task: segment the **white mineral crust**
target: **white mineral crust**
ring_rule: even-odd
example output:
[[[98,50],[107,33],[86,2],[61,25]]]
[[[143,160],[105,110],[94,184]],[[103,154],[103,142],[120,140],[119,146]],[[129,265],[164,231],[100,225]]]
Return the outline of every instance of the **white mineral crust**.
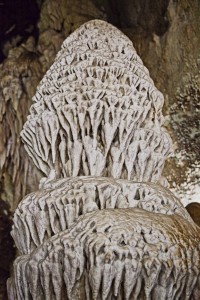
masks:
[[[62,179],[51,182],[48,187],[28,195],[22,200],[17,209],[14,216],[14,225],[12,235],[18,248],[22,254],[26,254],[30,253],[38,246],[53,235],[70,227],[75,220],[81,215],[96,210],[110,208],[120,208],[137,207],[151,212],[160,213],[168,215],[177,214],[191,222],[191,218],[179,200],[170,192],[166,189],[158,185],[151,183],[140,183],[123,180],[115,180],[111,178],[94,177],[78,177],[76,178]]]
[[[59,177],[91,175],[96,176],[105,176],[133,180],[158,182],[161,174],[165,159],[173,152],[171,140],[169,136],[162,127],[163,118],[161,110],[164,102],[163,95],[158,91],[129,39],[117,29],[111,25],[102,21],[94,20],[83,25],[65,40],[60,51],[56,57],[55,61],[38,86],[36,94],[33,99],[35,103],[31,106],[30,114],[21,134],[25,148],[37,167],[48,177],[51,170],[55,169]]]
[[[66,39],[53,64],[39,85],[27,120],[21,134],[25,148],[35,164],[46,176],[41,181],[39,190],[26,196],[19,205],[15,213],[12,234],[20,254],[14,264],[13,275],[8,282],[9,300],[158,300],[200,300],[200,229],[192,220],[181,202],[168,190],[159,184],[166,182],[161,175],[165,160],[173,153],[171,138],[163,127],[162,105],[164,100],[162,94],[158,91],[129,39],[113,26],[103,21],[93,20],[83,25]]]
[[[142,209],[135,208],[123,209],[105,209],[92,212],[80,217],[70,229],[57,234],[37,248],[32,254],[20,256],[15,262],[13,282],[15,299],[37,300],[52,299],[104,299],[118,299],[122,300],[135,299],[198,299],[199,291],[199,262],[200,258],[199,243],[199,229],[193,224],[176,214],[172,215],[165,215],[148,212]]]

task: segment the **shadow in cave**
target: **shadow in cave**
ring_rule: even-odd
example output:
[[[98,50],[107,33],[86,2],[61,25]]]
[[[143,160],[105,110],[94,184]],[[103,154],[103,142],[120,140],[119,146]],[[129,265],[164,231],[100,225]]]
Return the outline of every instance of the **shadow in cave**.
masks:
[[[149,35],[155,33],[159,36],[161,36],[167,31],[169,26],[169,22],[167,18],[167,11],[169,0],[122,0],[93,0],[94,3],[100,8],[104,9],[108,17],[108,21],[114,25],[122,29],[125,28],[131,28],[137,30],[135,31],[144,32]]]
[[[15,257],[15,253],[14,242],[10,234],[10,233],[12,226],[12,215],[9,209],[9,205],[4,201],[0,199],[0,299],[7,299],[6,286],[6,282],[7,280],[10,275],[10,266],[11,266],[13,262]]]
[[[36,0],[0,0],[0,64],[7,55],[10,48],[17,46],[24,41],[31,35],[37,39],[38,35],[38,31],[36,25],[39,18],[40,11],[39,6]]]

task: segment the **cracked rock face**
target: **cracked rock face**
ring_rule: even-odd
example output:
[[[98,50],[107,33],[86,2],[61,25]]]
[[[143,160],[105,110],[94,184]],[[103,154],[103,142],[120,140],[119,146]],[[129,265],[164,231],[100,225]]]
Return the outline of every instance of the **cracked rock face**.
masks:
[[[163,96],[156,88],[141,60],[138,56],[130,40],[117,29],[105,22],[96,20],[83,25],[66,39],[53,64],[40,83],[33,99],[34,103],[31,107],[30,114],[21,134],[26,150],[38,168],[48,177],[51,170],[55,169],[59,177],[78,176],[105,176],[133,180],[157,182],[160,178],[165,159],[172,153],[171,139],[162,127],[163,118],[162,114]]]
[[[173,151],[171,139],[162,126],[163,120],[162,112],[163,96],[155,87],[140,59],[137,55],[130,40],[114,27],[103,21],[94,20],[83,25],[66,39],[54,63],[46,74],[38,87],[30,113],[21,134],[26,149],[35,164],[46,176],[41,180],[39,191],[27,195],[19,205],[15,213],[12,234],[20,254],[14,264],[13,276],[8,282],[9,299],[26,300],[63,300],[115,300],[200,299],[200,230],[181,203],[172,193],[158,183],[165,183],[161,175],[165,160]]]

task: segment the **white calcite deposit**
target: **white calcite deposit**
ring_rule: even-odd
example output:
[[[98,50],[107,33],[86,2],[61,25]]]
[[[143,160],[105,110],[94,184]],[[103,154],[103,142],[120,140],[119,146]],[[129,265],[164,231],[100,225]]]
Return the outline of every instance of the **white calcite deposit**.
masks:
[[[58,177],[79,176],[105,176],[133,180],[158,182],[160,177],[165,160],[172,152],[171,139],[162,126],[163,118],[162,114],[163,96],[155,87],[147,70],[138,56],[130,40],[114,27],[102,21],[92,21],[84,25],[65,40],[53,64],[42,80],[33,99],[34,103],[31,107],[30,114],[21,135],[27,151],[37,167],[47,176],[51,170],[56,170]]]
[[[35,299],[39,300],[48,299],[117,299],[123,300],[132,299],[199,299],[197,298],[190,298],[194,287],[195,293],[199,292],[196,282],[199,274],[199,241],[197,228],[178,215],[164,215],[148,212],[142,209],[107,209],[90,213],[79,218],[76,224],[69,229],[58,234],[44,243],[29,255],[19,256],[14,265],[15,276],[13,280],[16,288],[16,299]]]
[[[27,196],[22,200],[17,209],[14,216],[14,225],[12,234],[18,248],[22,254],[27,254],[31,252],[38,246],[53,235],[70,227],[79,216],[95,210],[111,208],[120,208],[137,207],[151,212],[160,213],[168,215],[177,214],[191,222],[191,218],[180,202],[172,193],[162,187],[152,183],[140,183],[122,180],[114,180],[110,178],[94,177],[78,177],[76,178],[62,179],[54,181],[47,187],[31,194]]]
[[[46,176],[41,181],[39,190],[26,196],[19,205],[15,213],[12,234],[20,254],[14,263],[13,274],[8,283],[9,300],[156,300],[200,300],[200,229],[192,220],[183,205],[171,192],[161,185],[166,182],[162,175],[162,171],[165,161],[173,152],[171,139],[163,127],[163,118],[162,114],[163,96],[156,88],[141,60],[138,56],[130,40],[113,26],[103,21],[93,20],[83,25],[66,39],[53,64],[39,85],[27,120],[21,134],[25,148],[35,164]]]

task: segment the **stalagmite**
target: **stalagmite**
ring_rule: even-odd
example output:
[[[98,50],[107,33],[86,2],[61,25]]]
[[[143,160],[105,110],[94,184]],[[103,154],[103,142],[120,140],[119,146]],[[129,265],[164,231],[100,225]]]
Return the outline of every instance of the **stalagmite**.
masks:
[[[163,96],[155,87],[149,75],[148,71],[143,65],[135,51],[130,40],[114,27],[102,21],[92,21],[84,25],[65,40],[54,63],[41,82],[33,99],[34,103],[31,108],[29,117],[23,128],[21,136],[25,144],[25,148],[36,165],[47,177],[51,170],[56,170],[58,177],[79,176],[103,176],[133,180],[157,182],[159,180],[165,159],[172,153],[172,146],[171,139],[162,126],[163,118],[162,114]]]
[[[191,222],[190,217],[177,198],[171,193],[162,187],[151,183],[139,183],[122,180],[114,180],[110,178],[86,177],[77,177],[79,178],[62,179],[53,181],[45,187],[36,193],[30,194],[23,199],[16,210],[14,218],[14,226],[12,234],[18,248],[22,254],[27,254],[31,252],[43,242],[55,234],[70,227],[73,222],[81,215],[98,209],[134,207],[141,208],[147,211],[169,215],[176,213]]]
[[[94,20],[83,25],[66,39],[53,64],[38,86],[29,115],[21,133],[25,148],[34,163],[45,175],[40,184],[39,191],[27,195],[20,203],[15,213],[12,234],[20,254],[14,264],[13,274],[8,283],[9,299],[26,300],[60,299],[77,300],[92,299],[96,300],[175,299],[200,299],[200,230],[181,203],[168,189],[163,186],[166,181],[162,176],[162,171],[165,161],[173,152],[172,141],[163,126],[162,108],[164,100],[162,94],[158,91],[129,39],[117,29],[104,21]]]

